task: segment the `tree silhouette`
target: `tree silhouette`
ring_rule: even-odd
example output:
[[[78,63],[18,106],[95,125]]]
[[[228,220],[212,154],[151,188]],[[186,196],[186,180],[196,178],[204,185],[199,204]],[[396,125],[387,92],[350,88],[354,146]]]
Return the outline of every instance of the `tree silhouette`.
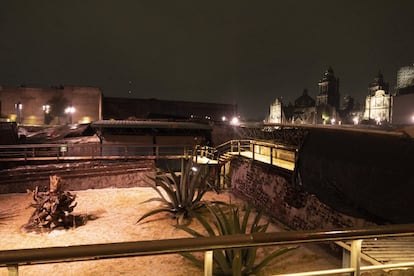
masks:
[[[50,106],[50,113],[49,113],[51,118],[58,117],[58,118],[61,117],[65,116],[65,108],[69,106],[69,102],[61,93],[54,95],[48,102],[48,103]]]

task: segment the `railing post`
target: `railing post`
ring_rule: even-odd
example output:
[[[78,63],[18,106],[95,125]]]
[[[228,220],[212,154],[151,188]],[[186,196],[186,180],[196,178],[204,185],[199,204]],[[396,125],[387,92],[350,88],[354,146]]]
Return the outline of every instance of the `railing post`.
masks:
[[[210,250],[205,252],[204,263],[204,276],[212,276],[213,274],[213,251]]]
[[[351,250],[350,263],[350,267],[354,269],[353,275],[356,276],[360,276],[361,255],[361,251],[362,239],[357,239],[359,240],[353,240],[351,244]]]
[[[273,147],[270,147],[270,165],[273,165]]]
[[[15,265],[8,265],[7,267],[8,271],[8,275],[11,276],[18,276],[19,272],[18,274],[18,266],[17,264]]]

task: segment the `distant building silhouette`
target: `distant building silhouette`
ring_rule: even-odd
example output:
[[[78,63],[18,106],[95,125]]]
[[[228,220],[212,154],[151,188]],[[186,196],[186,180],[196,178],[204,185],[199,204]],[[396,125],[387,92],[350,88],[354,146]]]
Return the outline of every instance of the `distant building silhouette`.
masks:
[[[414,63],[413,65],[401,67],[398,71],[397,76],[397,94],[409,94],[414,93]]]
[[[410,124],[414,124],[414,109],[413,111],[414,103],[414,63],[413,65],[401,67],[397,73],[397,92],[393,99],[393,104],[391,122],[394,124],[403,124],[405,125]]]
[[[210,103],[200,102],[176,101],[169,100],[149,99],[123,98],[113,98],[105,97],[103,100],[103,119],[110,119],[122,120],[131,119],[145,119],[196,120],[217,121],[221,121],[225,118],[228,120],[237,115],[237,105],[233,104]]]
[[[315,100],[311,97],[308,94],[308,90],[304,88],[303,94],[294,101],[294,114],[292,120],[295,123],[302,124],[306,123],[307,124],[315,124],[316,122],[316,117]]]

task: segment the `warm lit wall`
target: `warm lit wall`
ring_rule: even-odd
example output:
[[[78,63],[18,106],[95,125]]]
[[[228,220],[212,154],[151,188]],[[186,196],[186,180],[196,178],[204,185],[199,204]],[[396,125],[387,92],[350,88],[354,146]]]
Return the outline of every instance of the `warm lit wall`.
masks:
[[[18,121],[16,106],[17,102],[22,104],[21,117],[21,123],[28,125],[43,125],[45,122],[45,114],[42,107],[48,103],[54,96],[59,95],[63,96],[67,101],[70,106],[70,104],[76,109],[71,118],[73,123],[78,123],[94,121],[101,119],[102,92],[98,88],[88,87],[82,87],[66,86],[68,87],[46,88],[11,87],[9,88],[3,87],[0,91],[0,98],[2,115],[8,118],[12,121]],[[64,124],[68,122],[68,117],[63,116],[53,120],[50,124]]]

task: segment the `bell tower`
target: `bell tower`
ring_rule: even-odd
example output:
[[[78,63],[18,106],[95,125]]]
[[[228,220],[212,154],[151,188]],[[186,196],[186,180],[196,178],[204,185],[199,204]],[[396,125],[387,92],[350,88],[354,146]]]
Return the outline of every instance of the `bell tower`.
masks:
[[[335,108],[337,112],[339,109],[340,96],[339,93],[339,78],[335,77],[332,67],[325,71],[322,79],[318,82],[319,92],[317,96],[317,106],[324,105],[328,105]]]

